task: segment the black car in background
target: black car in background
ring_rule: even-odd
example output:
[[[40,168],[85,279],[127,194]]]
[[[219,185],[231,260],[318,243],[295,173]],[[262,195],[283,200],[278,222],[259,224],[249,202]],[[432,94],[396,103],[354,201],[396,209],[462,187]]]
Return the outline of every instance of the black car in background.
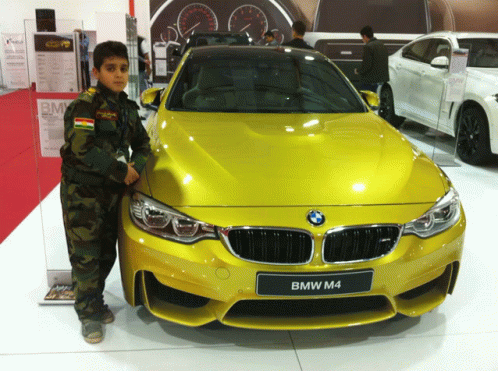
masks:
[[[160,46],[164,47],[166,51],[164,55],[167,60],[165,61],[166,65],[166,70],[165,75],[167,76],[166,80],[160,82],[168,82],[175,70],[181,58],[186,51],[192,47],[214,45],[252,45],[254,44],[251,38],[247,32],[210,31],[206,32],[202,31],[192,31],[192,32],[184,45],[176,42],[161,43]]]
[[[252,40],[247,32],[227,32],[223,31],[203,32],[194,32],[190,36],[185,44],[182,48],[180,54],[183,55],[189,48],[197,46],[220,45],[254,45]]]

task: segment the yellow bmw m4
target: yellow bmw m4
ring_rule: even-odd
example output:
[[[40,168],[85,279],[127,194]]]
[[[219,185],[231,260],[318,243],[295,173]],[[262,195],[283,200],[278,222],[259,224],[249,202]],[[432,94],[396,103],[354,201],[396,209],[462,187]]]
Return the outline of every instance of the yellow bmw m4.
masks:
[[[363,98],[332,62],[316,51],[249,46],[209,46],[189,49],[166,89],[149,89],[142,96],[142,102],[154,109],[146,123],[153,151],[139,182],[123,198],[121,206],[119,248],[121,273],[126,299],[132,306],[143,305],[156,317],[190,326],[200,326],[216,320],[230,326],[260,329],[321,329],[366,324],[384,320],[397,315],[418,316],[440,305],[455,286],[461,259],[466,221],[458,194],[443,171],[370,108],[376,96],[365,92]]]

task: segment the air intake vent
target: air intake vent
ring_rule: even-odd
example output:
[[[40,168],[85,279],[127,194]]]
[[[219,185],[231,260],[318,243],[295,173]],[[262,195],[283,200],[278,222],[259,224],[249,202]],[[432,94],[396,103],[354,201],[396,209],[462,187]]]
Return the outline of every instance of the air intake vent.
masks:
[[[223,231],[222,233],[231,250],[234,254],[242,259],[255,262],[271,264],[305,264],[311,261],[313,253],[313,238],[310,233],[302,230],[262,228],[234,228]]]
[[[341,263],[376,259],[390,253],[396,246],[400,237],[401,229],[400,225],[376,225],[372,226],[360,226],[337,228],[326,233],[323,246],[323,260],[327,263]]]

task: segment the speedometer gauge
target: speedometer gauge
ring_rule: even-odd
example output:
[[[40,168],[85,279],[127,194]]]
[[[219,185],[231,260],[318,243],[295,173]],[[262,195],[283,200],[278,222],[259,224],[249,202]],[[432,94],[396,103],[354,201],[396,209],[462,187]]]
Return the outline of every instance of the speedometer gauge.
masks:
[[[260,40],[268,28],[268,21],[264,12],[259,8],[253,5],[242,5],[233,11],[229,19],[228,30],[234,32],[247,32],[254,41]]]
[[[179,14],[177,24],[180,35],[184,38],[188,38],[189,36],[194,30],[199,31],[216,31],[218,28],[218,21],[216,16],[212,9],[203,4],[197,3],[193,3],[184,7]]]
[[[174,27],[168,26],[165,31],[160,33],[160,35],[161,41],[165,42],[172,41],[177,41],[178,37],[178,32],[173,28]]]

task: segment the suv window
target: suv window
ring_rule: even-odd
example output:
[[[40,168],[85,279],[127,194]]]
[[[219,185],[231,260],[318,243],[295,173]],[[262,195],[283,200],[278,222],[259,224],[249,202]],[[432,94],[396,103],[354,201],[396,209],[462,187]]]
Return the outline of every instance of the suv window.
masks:
[[[458,39],[458,41],[460,48],[464,48],[469,50],[468,67],[493,68],[498,68],[498,39],[488,38],[490,39],[480,38],[474,39]]]
[[[431,39],[425,39],[420,41],[414,42],[410,44],[403,48],[402,55],[405,58],[425,63],[429,63],[428,59],[425,58]]]
[[[430,45],[429,51],[427,54],[427,60],[429,64],[434,58],[441,56],[446,56],[449,60],[451,57],[451,46],[448,40],[442,39],[433,39]]]

